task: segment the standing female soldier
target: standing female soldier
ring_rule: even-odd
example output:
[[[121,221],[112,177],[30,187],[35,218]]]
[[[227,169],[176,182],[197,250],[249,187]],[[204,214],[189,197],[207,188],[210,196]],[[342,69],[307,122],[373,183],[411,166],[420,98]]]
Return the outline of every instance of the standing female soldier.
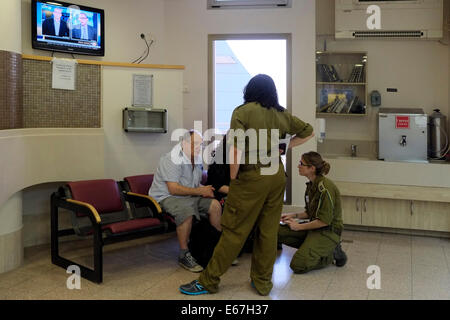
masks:
[[[299,248],[292,258],[290,266],[295,273],[305,273],[312,270],[322,268],[330,264],[336,259],[336,266],[341,266],[345,265],[347,257],[340,247],[340,239],[343,227],[340,195],[339,191],[332,181],[324,177],[330,171],[330,166],[317,152],[310,152],[303,155],[298,166],[300,175],[309,178],[305,195],[306,212],[286,214],[282,215],[282,220],[286,225],[280,227],[278,238],[278,242],[292,247]],[[310,222],[301,224],[297,222],[296,218],[301,219],[310,219]]]
[[[295,147],[309,140],[314,135],[312,126],[293,116],[279,105],[276,88],[272,78],[266,75],[258,75],[251,79],[244,91],[244,104],[234,110],[231,121],[231,129],[253,132],[257,137],[258,143],[256,148],[251,149],[247,143],[242,151],[232,145],[230,154],[236,156],[232,159],[241,159],[241,152],[244,153],[245,162],[241,165],[235,161],[230,162],[230,176],[231,180],[229,192],[221,222],[223,229],[221,238],[207,267],[197,280],[180,287],[180,291],[185,294],[194,295],[217,292],[220,278],[227,270],[240,251],[251,230],[255,225],[255,238],[253,246],[251,269],[250,276],[252,284],[261,295],[268,295],[273,286],[271,281],[274,263],[276,258],[277,238],[285,188],[286,179],[283,165],[278,165],[276,172],[271,175],[261,174],[262,168],[268,166],[261,164],[260,157],[257,164],[249,164],[250,153],[259,155],[260,139],[267,139],[267,154],[271,157],[271,152],[276,152],[276,160],[280,160],[278,144],[276,150],[271,150],[271,129],[278,129],[280,138],[288,134],[297,136],[289,143],[289,148]]]

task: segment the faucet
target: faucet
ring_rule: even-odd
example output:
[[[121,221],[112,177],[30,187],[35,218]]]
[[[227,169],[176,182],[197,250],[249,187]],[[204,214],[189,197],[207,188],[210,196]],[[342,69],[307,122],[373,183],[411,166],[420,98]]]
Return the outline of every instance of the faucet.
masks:
[[[407,143],[407,136],[405,135],[403,135],[401,139],[400,144],[402,147],[406,147]]]
[[[351,146],[351,157],[356,157],[357,155],[357,145],[353,144]]]

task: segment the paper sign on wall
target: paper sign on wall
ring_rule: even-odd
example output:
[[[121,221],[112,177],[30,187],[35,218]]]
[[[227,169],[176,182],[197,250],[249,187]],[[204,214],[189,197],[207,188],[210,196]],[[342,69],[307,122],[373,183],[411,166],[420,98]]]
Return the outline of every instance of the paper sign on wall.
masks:
[[[133,98],[132,105],[135,107],[152,107],[153,89],[153,75],[133,74]]]
[[[52,88],[54,89],[75,90],[76,71],[76,67],[77,61],[70,59],[62,59],[54,58],[52,61],[53,66],[52,67]]]
[[[396,116],[396,129],[409,129],[410,127],[410,117],[408,116]]]

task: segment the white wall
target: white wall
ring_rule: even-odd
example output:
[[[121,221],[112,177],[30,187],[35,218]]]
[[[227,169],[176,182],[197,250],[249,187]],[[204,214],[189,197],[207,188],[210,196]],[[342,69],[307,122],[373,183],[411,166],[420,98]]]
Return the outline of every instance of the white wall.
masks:
[[[292,108],[293,114],[310,123],[314,123],[315,113],[315,2],[310,0],[294,0],[291,8],[266,9],[214,10],[206,10],[206,1],[178,0],[165,0],[167,42],[166,40],[167,56],[166,63],[173,64],[181,64],[186,66],[184,82],[189,92],[184,94],[184,126],[188,128],[192,127],[195,120],[203,120],[203,128],[207,129],[208,113],[208,34],[238,34],[261,33],[292,33]],[[293,204],[303,204],[304,181],[293,169]],[[297,163],[301,152],[317,148],[314,140],[293,152],[293,162]]]
[[[150,53],[148,58],[142,63],[153,64],[159,64],[164,58],[165,47],[164,26],[164,0],[78,0],[73,2],[78,4],[96,8],[104,9],[105,13],[105,57],[98,57],[76,56],[77,58],[86,59],[125,62],[131,62],[140,56],[146,48],[145,42],[140,37],[140,33],[150,34],[154,37],[155,41],[150,49]],[[22,39],[23,53],[45,56],[51,56],[51,52],[32,49],[31,42],[31,0],[22,0]],[[56,57],[63,57],[68,55],[61,53],[56,53]]]
[[[105,67],[102,84],[102,124],[100,145],[97,144],[97,137],[88,142],[81,139],[69,143],[75,143],[74,153],[77,149],[90,150],[91,145],[97,145],[91,153],[79,152],[85,161],[77,161],[81,164],[86,161],[92,164],[84,169],[63,167],[64,161],[58,161],[54,154],[54,146],[44,155],[33,153],[33,146],[26,152],[48,162],[48,166],[42,165],[39,176],[35,171],[18,187],[22,188],[34,185],[24,191],[24,200],[34,205],[24,205],[24,242],[25,247],[49,242],[49,193],[56,190],[57,184],[41,184],[50,181],[63,181],[85,179],[110,178],[119,180],[128,175],[155,172],[160,155],[171,149],[170,135],[125,133],[122,128],[122,109],[131,105],[131,75],[134,73],[155,74],[154,107],[169,108],[170,128],[182,127],[182,96],[183,70],[163,70],[135,69]],[[130,62],[139,57],[146,47],[144,42],[140,37],[141,32],[147,35],[147,39],[152,37],[155,41],[151,47],[149,57],[142,63],[155,64],[163,64],[165,59],[165,27],[164,0],[77,0],[76,4],[105,9],[105,42],[106,46],[105,57],[92,57],[77,55],[75,58],[119,62]],[[7,0],[21,3],[21,42],[18,38],[24,54],[51,56],[51,52],[31,49],[31,0]],[[0,205],[11,190],[0,187]],[[41,177],[48,173],[51,178],[35,179],[35,175]],[[70,56],[62,53],[54,53],[58,57]],[[65,225],[69,222],[61,216]],[[50,164],[56,160],[56,165]],[[20,159],[27,159],[21,155]],[[12,184],[19,184],[16,180]],[[72,155],[73,151],[66,154]]]
[[[423,108],[426,113],[431,114],[433,109],[438,108],[448,115],[448,108],[450,99],[448,94],[449,82],[449,64],[448,47],[436,41],[412,40],[345,40],[335,41],[331,38],[322,35],[334,34],[334,23],[330,24],[330,19],[334,19],[334,0],[318,0],[317,23],[319,32],[317,44],[317,50],[324,50],[324,40],[327,39],[327,51],[368,51],[368,94],[373,90],[378,90],[382,97],[382,107],[406,107]],[[377,140],[376,133],[378,109],[368,105],[368,117],[356,119],[341,118],[337,119],[333,118],[327,121],[327,137],[331,139],[346,139]],[[397,88],[399,93],[387,93],[386,88]]]
[[[175,143],[171,141],[171,134],[174,129],[182,128],[183,122],[182,96],[183,78],[183,70],[132,69],[116,67],[103,67],[102,96],[103,124],[105,135],[105,176],[112,179],[121,180],[126,176],[155,173],[158,166],[160,157],[165,153],[169,152]],[[130,107],[132,99],[132,74],[142,74],[153,75],[154,79],[153,98],[153,106],[157,109],[168,109],[169,130],[167,134],[155,133],[144,133],[124,132],[122,125],[122,110],[126,107]]]
[[[175,142],[171,141],[171,130],[183,127],[182,98],[183,70],[138,69],[115,67],[104,67],[102,74],[102,109],[103,129],[29,129],[7,130],[0,132],[0,150],[8,150],[0,160],[0,231],[0,235],[13,232],[22,227],[22,193],[23,195],[23,242],[25,247],[49,243],[50,239],[50,194],[67,181],[111,178],[120,181],[126,176],[151,173],[156,171],[161,155],[170,151]],[[132,98],[132,74],[152,74],[154,78],[154,107],[168,109],[169,121],[169,134],[136,133],[125,133],[122,127],[122,109],[130,106]],[[60,228],[67,228],[71,227],[69,215],[60,214]]]
[[[345,50],[356,51],[368,51],[368,94],[373,90],[377,90],[381,93],[382,101],[381,107],[397,107],[422,108],[427,114],[431,114],[434,108],[438,108],[446,112],[449,100],[448,95],[449,78],[448,71],[448,48],[439,43],[432,41],[417,41],[413,40],[395,41],[367,41],[344,41],[328,42],[329,51],[341,51]],[[360,119],[331,119],[327,124],[327,136],[331,138],[342,139],[358,138],[364,140],[377,140],[377,118],[378,108],[373,108],[368,104],[368,116]],[[388,93],[386,88],[398,88],[398,93]]]
[[[448,59],[449,63],[448,70],[448,74],[450,80],[450,2],[450,0],[445,0],[444,3],[444,11],[445,13],[444,18],[446,30],[446,42],[448,45]],[[450,81],[449,80],[448,93],[449,97],[448,98],[448,109],[447,116],[448,122],[447,131],[450,137]]]
[[[1,220],[0,229],[0,236],[7,234],[12,233],[22,228],[22,215],[20,214],[22,211],[22,192],[20,191],[13,195],[0,206],[0,222]]]
[[[9,51],[20,53],[22,52],[21,31],[22,27],[20,23],[21,11],[21,4],[20,0],[2,0],[2,8],[0,11],[0,50]]]

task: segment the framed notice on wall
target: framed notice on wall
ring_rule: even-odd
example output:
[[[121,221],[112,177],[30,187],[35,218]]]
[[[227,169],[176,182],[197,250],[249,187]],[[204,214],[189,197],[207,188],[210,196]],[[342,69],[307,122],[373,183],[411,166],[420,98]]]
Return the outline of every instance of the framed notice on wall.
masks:
[[[153,100],[153,75],[133,74],[133,96],[132,107],[151,107]]]

